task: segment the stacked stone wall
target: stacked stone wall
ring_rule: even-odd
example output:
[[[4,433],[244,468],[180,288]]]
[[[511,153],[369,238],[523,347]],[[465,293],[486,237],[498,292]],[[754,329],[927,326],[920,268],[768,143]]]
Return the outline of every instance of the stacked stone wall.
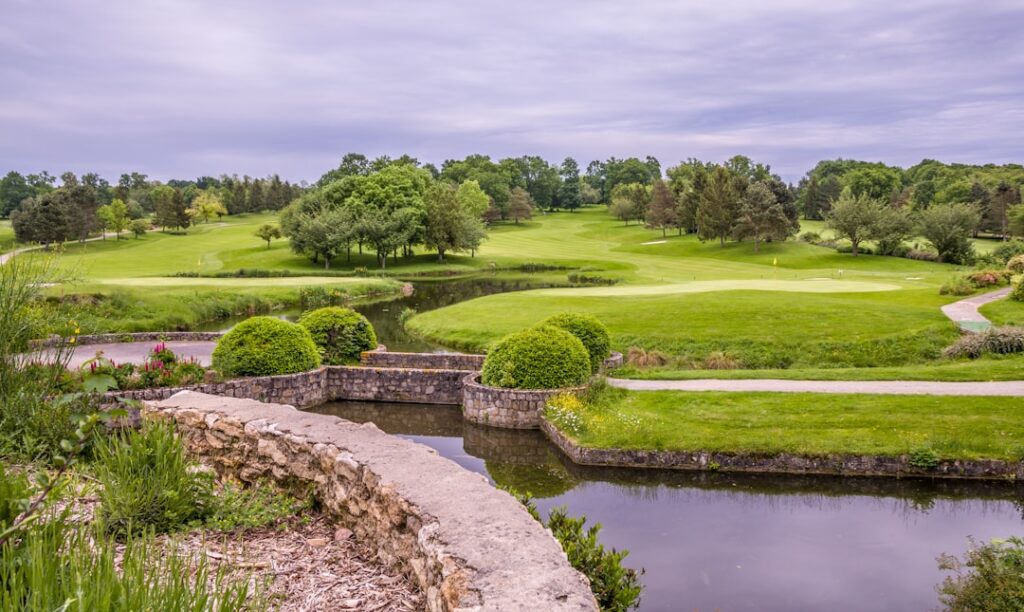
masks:
[[[482,369],[484,359],[484,355],[457,353],[409,353],[401,352],[370,351],[362,353],[361,362],[365,366],[388,368],[447,369],[452,370],[478,371]]]
[[[537,429],[540,425],[542,412],[549,398],[560,393],[582,393],[587,386],[564,389],[543,389],[539,390],[509,389],[485,386],[479,382],[479,373],[472,373],[463,378],[463,415],[468,421],[484,425],[516,429]]]
[[[594,611],[598,609],[585,578],[571,567],[558,542],[511,496],[490,486],[486,480],[419,444],[385,434],[371,424],[358,425],[332,416],[300,412],[289,406],[185,392],[163,401],[146,405],[146,417],[172,420],[192,451],[222,474],[250,482],[269,477],[284,485],[312,491],[328,515],[352,530],[359,540],[372,548],[381,562],[404,569],[425,594],[430,612],[499,610]]]

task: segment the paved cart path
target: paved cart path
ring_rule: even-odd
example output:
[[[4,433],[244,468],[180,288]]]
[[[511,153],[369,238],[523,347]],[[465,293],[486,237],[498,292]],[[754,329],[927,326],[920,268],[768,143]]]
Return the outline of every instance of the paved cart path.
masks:
[[[960,300],[941,307],[942,312],[962,329],[969,331],[983,331],[991,326],[991,322],[979,312],[979,307],[1004,298],[1011,292],[1011,287],[1005,288]]]
[[[72,369],[78,368],[85,362],[94,357],[97,351],[102,351],[104,357],[113,361],[118,364],[125,363],[133,363],[140,364],[144,362],[149,352],[159,342],[134,342],[130,343],[95,344],[76,347],[70,359],[68,367]],[[169,341],[164,343],[179,359],[184,360],[194,358],[200,363],[207,366],[211,364],[211,355],[217,343],[206,341]]]

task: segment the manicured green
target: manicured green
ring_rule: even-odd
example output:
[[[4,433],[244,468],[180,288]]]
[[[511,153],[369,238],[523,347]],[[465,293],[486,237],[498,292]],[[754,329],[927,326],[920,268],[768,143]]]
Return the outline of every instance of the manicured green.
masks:
[[[843,368],[801,368],[768,370],[764,369],[745,369],[723,370],[691,369],[674,367],[654,368],[637,368],[626,366],[611,373],[614,377],[653,380],[720,379],[775,379],[798,380],[909,380],[932,381],[1000,381],[1024,379],[1024,357],[1009,356],[1005,357],[994,357],[972,360],[940,361],[931,364],[889,367]]]
[[[580,340],[589,353],[591,372],[597,372],[603,363],[610,355],[610,338],[606,327],[595,316],[576,313],[560,313],[545,320],[542,324],[559,328],[567,331]]]
[[[373,350],[377,345],[377,339],[372,325],[363,315],[348,308],[336,307],[325,307],[305,313],[297,323],[306,328],[321,351],[323,362],[330,365],[337,365],[359,363],[361,352]]]
[[[481,379],[483,384],[496,387],[524,389],[552,389],[578,386],[586,381],[591,371],[589,355],[586,348],[580,340],[568,332],[555,327],[541,326],[514,333],[501,339],[488,354],[483,365]]]
[[[1024,398],[984,397],[704,392],[631,392],[615,389],[604,391],[603,397],[574,412],[579,418],[555,415],[555,422],[575,440],[587,447],[606,448],[763,453],[901,455],[926,448],[942,459],[995,459],[1020,460],[1024,455]]]
[[[1003,299],[998,301],[987,304],[979,309],[982,314],[996,325],[1024,326],[1024,301],[1018,301],[1010,299]]]
[[[212,355],[212,366],[227,376],[265,376],[295,373],[313,369],[321,364],[319,350],[305,327],[276,318],[262,316],[248,319],[238,324],[218,341]]]

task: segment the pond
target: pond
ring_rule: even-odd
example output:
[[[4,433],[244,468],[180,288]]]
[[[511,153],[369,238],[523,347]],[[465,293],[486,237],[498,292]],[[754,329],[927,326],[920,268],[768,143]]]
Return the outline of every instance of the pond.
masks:
[[[431,281],[413,281],[413,294],[388,300],[379,300],[353,303],[351,307],[366,316],[373,325],[379,341],[392,351],[409,352],[431,352],[447,350],[443,346],[412,336],[405,331],[401,321],[402,313],[408,309],[424,312],[482,296],[514,291],[561,286],[567,286],[566,282],[555,282],[550,275],[539,275],[535,277],[489,275],[455,280]],[[249,316],[240,316],[221,320],[197,327],[198,331],[226,331]],[[276,312],[271,315],[290,320],[296,320],[302,313],[296,309]]]
[[[922,480],[753,475],[591,468],[571,464],[537,431],[502,430],[465,423],[457,407],[407,404],[335,402],[312,409],[358,422],[374,421],[382,430],[425,444],[464,467],[487,476],[493,482],[533,492],[543,515],[559,504],[604,526],[601,538],[606,545],[630,550],[627,565],[645,568],[642,611],[825,610],[896,611],[937,609],[939,600],[935,588],[944,575],[937,568],[936,557],[943,553],[963,554],[970,535],[981,541],[1021,533],[1023,504],[1017,488],[1009,484]]]

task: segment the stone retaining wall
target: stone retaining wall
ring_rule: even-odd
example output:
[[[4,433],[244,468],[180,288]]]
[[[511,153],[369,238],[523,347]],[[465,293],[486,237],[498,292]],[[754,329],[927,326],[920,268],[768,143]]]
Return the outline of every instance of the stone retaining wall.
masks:
[[[393,368],[444,369],[453,370],[478,371],[482,369],[484,359],[484,355],[457,353],[412,353],[400,352],[368,351],[361,354],[361,361],[363,365],[374,367]]]
[[[462,403],[463,385],[462,381],[469,372],[462,370],[438,369],[411,369],[368,367],[327,367],[327,389],[331,400],[356,400],[443,404],[458,405]]]
[[[268,476],[287,486],[310,487],[326,512],[354,531],[355,537],[372,548],[381,562],[404,569],[420,587],[432,612],[493,610],[594,611],[598,609],[585,578],[570,566],[560,545],[513,497],[488,485],[486,480],[419,444],[385,434],[371,424],[359,425],[331,416],[300,412],[289,406],[185,392],[145,407],[147,417],[172,419],[191,451],[222,473],[249,482]]]
[[[105,396],[110,403],[119,398],[138,400],[159,400],[167,398],[180,391],[187,390],[216,395],[308,407],[334,400],[357,400],[445,404],[458,405],[462,403],[462,380],[471,372],[456,370],[393,369],[343,366],[326,366],[319,369],[290,375],[240,378],[221,382],[174,388],[154,388],[108,392]]]
[[[901,477],[914,476],[968,479],[997,479],[1022,481],[1024,477],[1024,462],[1011,462],[999,460],[965,460],[943,461],[933,468],[914,467],[907,456],[834,455],[814,457],[786,453],[770,454],[742,454],[722,452],[609,449],[588,448],[577,444],[566,436],[547,420],[542,418],[540,427],[550,441],[578,465],[734,472],[784,473],[853,476],[890,476]]]
[[[547,399],[560,393],[579,393],[585,390],[587,386],[564,389],[545,389],[537,390],[509,389],[485,386],[479,382],[480,374],[472,373],[463,379],[463,415],[470,422],[496,427],[519,429],[535,429],[540,426],[541,414],[546,404]]]

